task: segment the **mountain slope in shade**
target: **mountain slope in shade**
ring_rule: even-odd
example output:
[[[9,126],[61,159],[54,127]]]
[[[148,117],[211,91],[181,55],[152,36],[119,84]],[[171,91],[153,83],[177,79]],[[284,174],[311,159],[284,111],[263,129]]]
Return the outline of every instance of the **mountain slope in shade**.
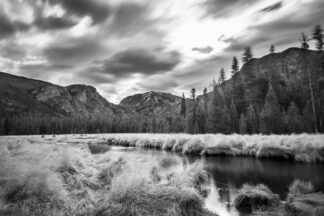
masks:
[[[69,117],[73,116],[88,117],[98,117],[102,116],[111,118],[115,115],[123,116],[134,115],[134,112],[124,107],[120,107],[109,102],[99,94],[95,88],[91,86],[81,85],[72,85],[64,87],[41,81],[4,73],[0,73],[0,103],[1,115],[16,115],[31,114],[44,115],[56,117]]]
[[[235,74],[232,78],[217,86],[217,91],[216,96],[218,104],[225,105],[228,109],[232,100],[233,100],[239,113],[246,113],[248,105],[252,104],[258,114],[262,111],[270,82],[278,99],[278,105],[282,111],[286,111],[293,101],[302,113],[306,106],[306,104],[311,102],[310,82],[314,92],[314,98],[316,106],[316,114],[319,124],[324,121],[324,109],[323,105],[324,101],[324,52],[318,51],[307,50],[299,48],[291,48],[279,53],[270,54],[260,58],[255,58],[244,64],[239,73]],[[154,92],[148,92],[146,93],[129,96],[122,100],[120,104],[124,106],[133,107],[138,112],[147,116],[179,116],[180,112],[181,98],[170,94]],[[207,96],[208,110],[211,110],[214,94],[210,91]],[[189,116],[192,109],[193,100],[186,98],[187,110],[187,116]],[[198,95],[200,109],[203,110],[204,98]],[[196,94],[203,91],[201,89],[197,89]],[[167,99],[164,98],[167,94]]]

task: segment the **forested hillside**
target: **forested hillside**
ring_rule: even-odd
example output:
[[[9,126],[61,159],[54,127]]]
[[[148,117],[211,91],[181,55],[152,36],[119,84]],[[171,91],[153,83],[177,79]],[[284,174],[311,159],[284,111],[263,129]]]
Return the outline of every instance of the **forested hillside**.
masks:
[[[324,52],[297,48],[291,48],[281,53],[272,53],[259,59],[249,58],[240,70],[233,70],[231,78],[225,81],[224,77],[224,71],[221,72],[219,81],[214,83],[212,91],[202,90],[202,95],[197,96],[200,92],[193,87],[187,91],[191,93],[191,98],[179,97],[168,93],[152,92],[130,96],[122,100],[119,105],[112,104],[102,97],[94,87],[82,85],[73,85],[64,87],[41,81],[0,73],[0,121],[1,125],[0,134],[30,134],[63,133],[151,132],[158,133],[184,132],[191,133],[266,133],[284,133],[323,132],[324,110]]]
[[[161,93],[150,93],[155,98],[151,102],[143,103],[144,99],[149,93],[138,95],[133,98],[128,97],[120,104],[135,107],[138,112],[149,117],[150,131],[155,132],[180,132],[184,131],[190,133],[288,133],[294,133],[323,131],[324,111],[324,52],[297,48],[290,48],[281,53],[272,53],[259,59],[248,59],[241,69],[233,72],[232,78],[226,81],[221,79],[218,83],[214,82],[214,89],[210,92],[205,89],[202,95],[195,97],[199,93],[194,88],[190,90],[191,98],[181,100],[178,96],[176,102],[166,104]],[[147,116],[147,105],[151,110]],[[133,102],[127,104],[128,100]]]

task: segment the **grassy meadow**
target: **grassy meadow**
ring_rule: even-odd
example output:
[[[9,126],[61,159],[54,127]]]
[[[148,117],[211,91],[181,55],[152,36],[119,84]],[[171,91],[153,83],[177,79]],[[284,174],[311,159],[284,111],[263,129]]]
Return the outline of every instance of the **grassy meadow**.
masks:
[[[63,216],[67,215],[80,216],[84,215],[103,216],[196,216],[211,216],[216,214],[207,210],[204,201],[209,191],[210,180],[203,163],[199,161],[183,165],[181,154],[215,155],[232,156],[249,156],[253,157],[282,159],[310,163],[319,163],[324,161],[324,152],[323,135],[309,135],[305,134],[292,136],[276,135],[267,136],[257,135],[197,135],[175,134],[94,134],[90,135],[78,135],[14,136],[0,137],[0,215],[38,215]],[[265,185],[244,185],[239,191],[233,204],[237,209],[249,207],[253,214],[261,210],[278,208],[285,212],[283,205],[278,196],[274,194]],[[297,181],[291,185],[289,198],[293,202],[301,197],[294,198],[295,194],[308,194],[314,190],[311,183]],[[180,154],[170,154],[165,151],[157,151],[156,156],[135,153],[137,148],[150,148],[173,151]],[[117,147],[120,151],[109,151]]]

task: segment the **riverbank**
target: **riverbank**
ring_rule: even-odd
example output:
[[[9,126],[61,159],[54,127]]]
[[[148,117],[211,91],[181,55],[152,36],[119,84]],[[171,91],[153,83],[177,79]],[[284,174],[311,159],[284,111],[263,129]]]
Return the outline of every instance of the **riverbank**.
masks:
[[[89,140],[89,144],[104,144],[117,146],[153,148],[157,149],[168,150],[185,154],[223,156],[243,156],[259,158],[270,158],[294,161],[296,162],[313,163],[320,163],[324,162],[324,135],[307,134],[293,135],[240,135],[236,134],[230,135],[226,135],[218,134],[214,135],[210,134],[202,135],[176,134],[105,134],[101,135],[98,135],[95,140]]]

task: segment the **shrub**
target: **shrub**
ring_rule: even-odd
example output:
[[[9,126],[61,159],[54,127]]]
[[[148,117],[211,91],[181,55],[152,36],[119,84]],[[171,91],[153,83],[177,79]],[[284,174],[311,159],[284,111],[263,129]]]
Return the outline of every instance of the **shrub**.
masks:
[[[273,194],[270,189],[266,186],[262,184],[257,185],[255,186],[246,184],[242,186],[243,187],[239,190],[239,194],[234,201],[234,204],[237,209],[242,212],[250,213],[256,210],[260,210],[262,211],[270,208],[277,207],[280,203],[280,199],[278,195],[277,194]]]

